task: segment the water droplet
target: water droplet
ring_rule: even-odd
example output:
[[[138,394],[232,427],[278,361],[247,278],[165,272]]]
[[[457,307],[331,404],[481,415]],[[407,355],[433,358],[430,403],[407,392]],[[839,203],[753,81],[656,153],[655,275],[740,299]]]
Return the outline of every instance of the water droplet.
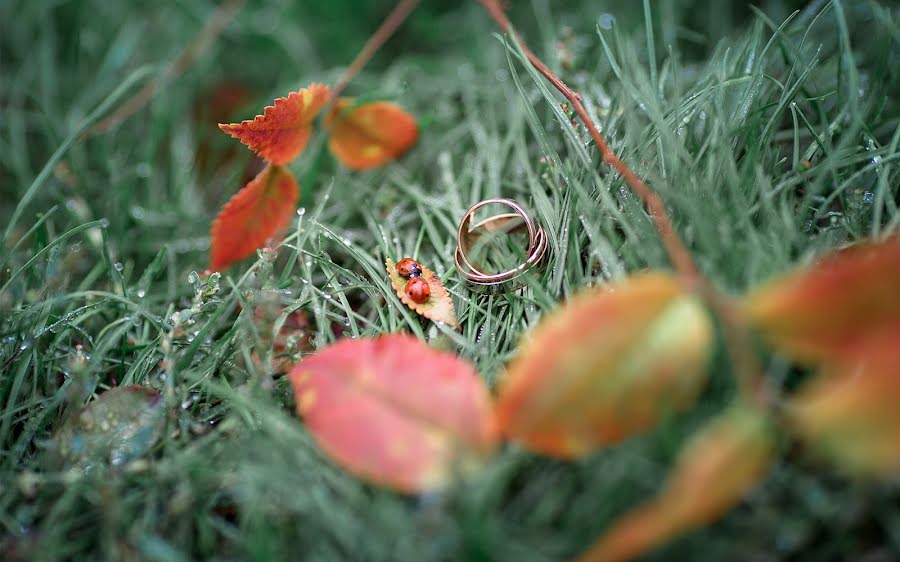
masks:
[[[301,207],[297,209],[296,214],[301,217],[305,215],[306,211],[306,209],[305,207]]]
[[[863,199],[864,203],[868,204],[872,204],[874,201],[874,193],[869,191],[865,191],[867,192],[864,192]]]
[[[145,297],[146,293],[146,291],[142,289],[141,289],[136,292],[136,296],[141,299]]]
[[[615,21],[614,17],[608,13],[604,13],[599,16],[598,21],[598,25],[603,29],[607,30],[611,29],[614,25]]]
[[[123,271],[124,267],[124,265],[120,262],[116,262],[113,264],[113,268],[117,271],[119,272]]]
[[[108,228],[110,225],[110,221],[106,218],[105,217],[100,219],[99,223],[101,228]]]
[[[135,167],[135,173],[138,177],[145,178],[149,177],[152,173],[152,166],[146,162],[142,162]]]

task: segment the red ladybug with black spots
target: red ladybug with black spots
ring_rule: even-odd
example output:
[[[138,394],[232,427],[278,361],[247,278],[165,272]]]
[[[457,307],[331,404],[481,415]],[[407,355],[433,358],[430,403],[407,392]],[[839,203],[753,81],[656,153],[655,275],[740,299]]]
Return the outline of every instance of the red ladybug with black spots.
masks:
[[[431,291],[430,286],[427,281],[426,281],[420,277],[412,277],[406,285],[405,290],[406,294],[416,303],[421,304],[425,302],[429,299]]]
[[[422,273],[421,266],[413,258],[405,257],[396,264],[396,271],[402,276],[406,278],[415,278],[420,277]]]

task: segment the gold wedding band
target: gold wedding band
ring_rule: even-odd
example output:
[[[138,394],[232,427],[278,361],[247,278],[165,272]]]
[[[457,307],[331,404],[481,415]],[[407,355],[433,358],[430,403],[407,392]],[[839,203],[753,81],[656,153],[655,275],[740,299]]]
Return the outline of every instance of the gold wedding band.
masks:
[[[457,270],[464,276],[469,283],[478,288],[506,289],[511,291],[521,285],[512,282],[531,269],[541,261],[547,249],[547,240],[543,228],[533,220],[523,206],[514,200],[503,198],[494,198],[481,201],[470,207],[460,221],[457,234],[457,246],[455,252],[455,262]],[[496,232],[513,232],[519,230],[526,230],[528,235],[528,243],[524,261],[512,269],[492,274],[485,273],[472,264],[466,255],[484,234]],[[511,208],[514,212],[497,214],[472,225],[475,212],[488,204],[499,204]]]

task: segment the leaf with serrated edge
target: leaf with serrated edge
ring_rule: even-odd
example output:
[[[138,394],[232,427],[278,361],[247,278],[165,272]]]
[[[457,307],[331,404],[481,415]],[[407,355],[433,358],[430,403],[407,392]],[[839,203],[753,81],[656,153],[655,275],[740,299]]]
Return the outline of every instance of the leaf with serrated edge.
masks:
[[[380,166],[397,158],[411,148],[417,140],[418,132],[416,121],[411,115],[400,107],[390,102],[375,102],[352,107],[353,99],[341,97],[327,115],[325,124],[331,131],[329,142],[329,150],[346,166],[354,170],[363,170]]]
[[[897,337],[900,333],[900,234],[879,242],[864,242],[825,256],[808,266],[766,284],[751,293],[744,301],[745,309],[753,322],[773,346],[796,359],[812,363],[869,355],[877,348],[892,348],[900,355]]]
[[[738,405],[718,418],[691,439],[679,455],[679,459],[663,491],[657,498],[627,514],[611,526],[590,550],[578,558],[576,562],[623,562],[631,560],[682,533],[708,525],[732,509],[764,477],[772,459],[774,448],[773,431],[765,415],[746,406]]]
[[[221,130],[238,139],[261,157],[276,165],[287,164],[296,158],[306,146],[312,131],[312,122],[328,100],[330,90],[326,85],[314,83],[307,87],[275,100],[273,105],[265,107],[264,112],[253,119],[231,124],[218,124]]]
[[[439,489],[482,464],[494,448],[496,440],[488,390],[471,364],[450,353],[437,350],[409,335],[393,334],[374,338],[341,340],[304,359],[290,373],[298,410],[320,447],[339,465],[364,480],[408,493]]]
[[[300,194],[298,185],[292,174],[285,168],[278,166],[269,166],[230,199],[217,216],[212,225],[211,234],[211,269],[218,270],[226,267],[232,263],[251,255],[291,222]]]
[[[434,272],[420,265],[422,272],[421,278],[427,282],[431,290],[429,299],[423,303],[416,303],[405,293],[405,287],[409,280],[398,273],[393,260],[387,259],[385,263],[391,283],[399,299],[415,312],[435,322],[441,322],[454,328],[459,326],[456,316],[452,298]]]
[[[712,345],[713,329],[708,315],[695,297],[685,293],[676,279],[661,273],[644,273],[627,279],[608,288],[587,290],[569,300],[560,310],[547,317],[524,342],[502,385],[497,405],[498,425],[504,434],[538,452],[568,458],[587,454],[596,448],[648,430],[668,413],[682,410],[692,405],[705,381]]]

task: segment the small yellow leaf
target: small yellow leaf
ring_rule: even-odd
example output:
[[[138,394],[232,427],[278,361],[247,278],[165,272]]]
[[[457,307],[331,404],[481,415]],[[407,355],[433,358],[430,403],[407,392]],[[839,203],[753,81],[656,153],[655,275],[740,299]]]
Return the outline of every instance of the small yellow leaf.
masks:
[[[435,322],[440,322],[455,328],[459,326],[456,316],[452,298],[437,276],[429,269],[421,265],[421,278],[427,282],[430,288],[430,297],[424,303],[416,303],[406,294],[405,287],[409,280],[398,273],[394,261],[388,258],[385,263],[391,283],[399,299],[415,312]]]

